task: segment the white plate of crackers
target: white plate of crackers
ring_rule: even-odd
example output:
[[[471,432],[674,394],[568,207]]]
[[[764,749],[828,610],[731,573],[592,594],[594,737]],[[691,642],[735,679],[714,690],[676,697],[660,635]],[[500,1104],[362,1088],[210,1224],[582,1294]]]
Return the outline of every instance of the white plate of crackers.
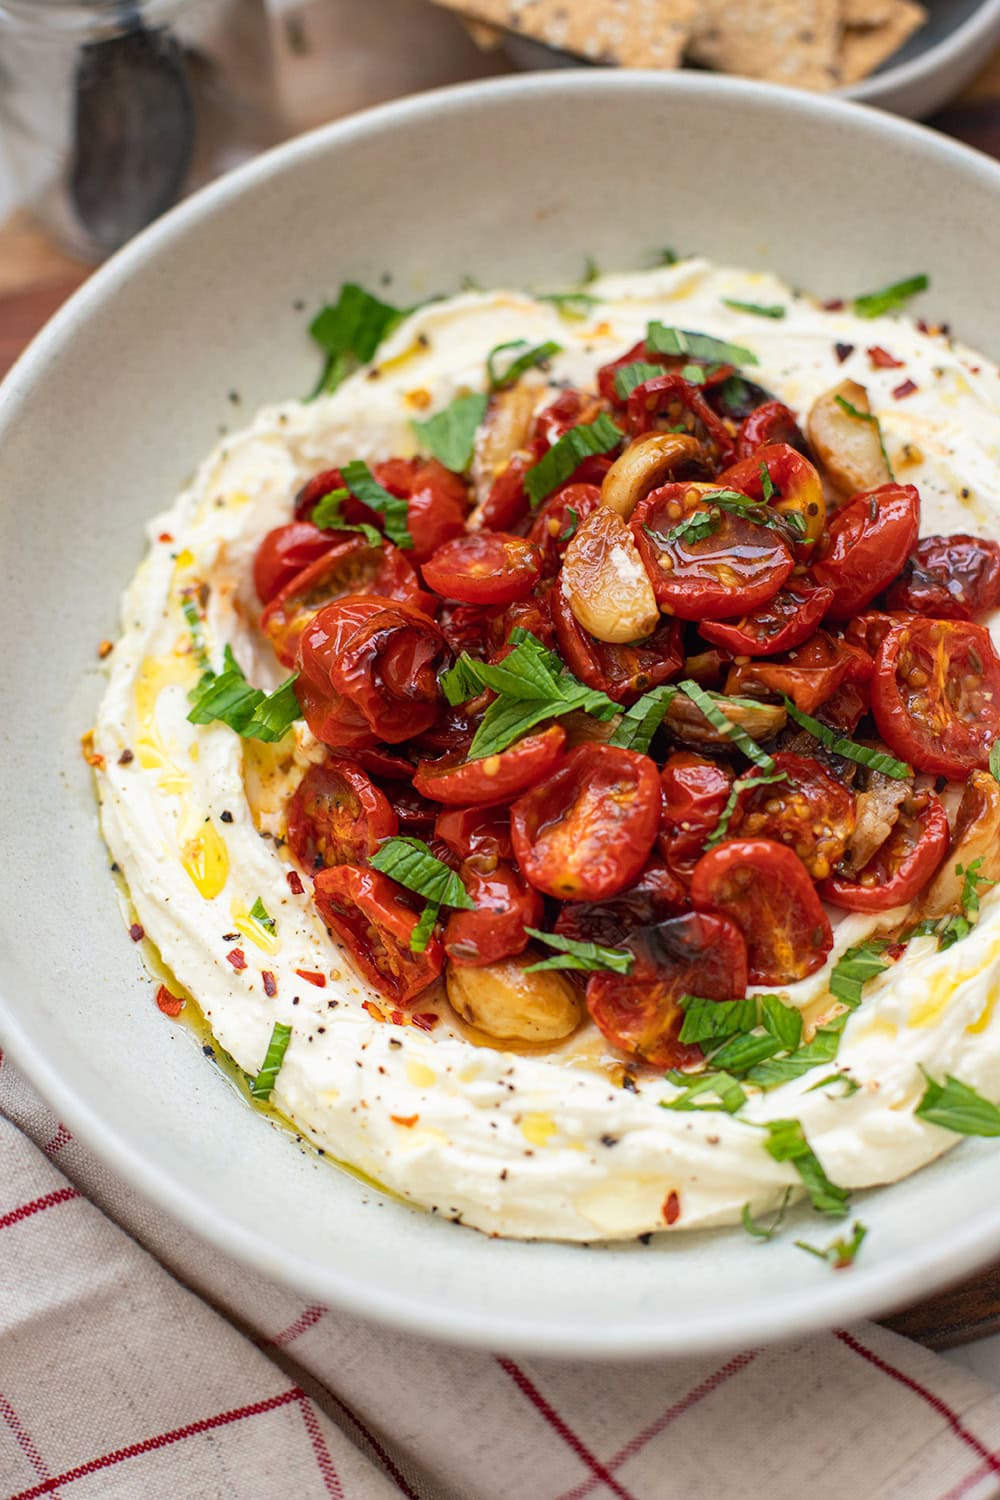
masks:
[[[816,91],[830,92],[914,118],[923,118],[942,106],[981,68],[992,46],[1000,42],[1000,0],[575,0],[571,6],[564,0],[434,0],[461,15],[484,46],[502,45],[515,63],[526,68],[548,68],[586,64],[658,69],[703,68]]]

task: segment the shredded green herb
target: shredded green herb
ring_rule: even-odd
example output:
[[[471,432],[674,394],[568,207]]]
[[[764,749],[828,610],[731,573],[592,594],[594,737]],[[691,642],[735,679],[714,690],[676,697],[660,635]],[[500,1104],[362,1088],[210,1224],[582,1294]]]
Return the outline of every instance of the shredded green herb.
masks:
[[[853,304],[854,312],[861,317],[871,319],[900,310],[914,296],[926,290],[929,286],[929,277],[922,273],[889,285],[878,291],[857,297]]]
[[[321,497],[311,514],[310,519],[314,525],[321,529],[346,531],[362,534],[370,546],[380,546],[383,539],[378,529],[369,523],[352,524],[346,521],[343,514],[343,504],[350,496],[350,491],[346,488],[340,488]]]
[[[457,397],[443,410],[426,420],[412,420],[411,425],[422,450],[427,452],[449,470],[458,474],[464,474],[471,464],[477,432],[486,415],[489,400],[485,394],[475,393]]]
[[[439,906],[448,906],[460,909],[475,909],[475,904],[469,896],[459,876],[445,864],[434,856],[425,842],[416,838],[395,836],[386,840],[370,859],[370,866]]]
[[[249,912],[250,918],[273,933],[276,927],[276,920],[269,914],[260,897],[257,897]]]
[[[228,643],[224,652],[224,669],[222,673],[206,672],[190,696],[193,705],[187,717],[193,724],[224,723],[243,738],[271,742],[281,740],[302,713],[293,687],[298,675],[294,673],[278,688],[268,693],[250,686]]]
[[[665,373],[663,366],[639,360],[621,367],[615,374],[615,390],[620,400],[627,401],[637,387]]]
[[[623,434],[608,414],[603,411],[593,423],[575,426],[562,435],[535,465],[525,472],[524,482],[532,507],[536,507],[551,493],[567,482],[586,458],[612,451],[623,441]]]
[[[922,1069],[927,1087],[914,1112],[920,1118],[961,1135],[993,1137],[1000,1135],[1000,1109],[972,1088],[947,1074],[944,1084],[936,1082]]]
[[[784,1224],[793,1189],[790,1185],[785,1190],[781,1202],[772,1217],[770,1223],[766,1224],[761,1219],[754,1223],[749,1202],[744,1204],[741,1211],[741,1219],[744,1229],[755,1238],[763,1242],[770,1241]]]
[[[841,1237],[835,1238],[830,1245],[823,1249],[814,1246],[802,1240],[795,1240],[793,1245],[828,1263],[837,1270],[846,1268],[853,1264],[868,1232],[866,1227],[859,1221],[855,1221],[851,1227],[851,1238]]]
[[[346,487],[352,495],[384,518],[385,533],[389,540],[402,549],[412,549],[413,541],[407,526],[408,511],[407,502],[393,495],[376,481],[368,465],[362,461],[355,460],[342,467],[341,473]]]
[[[249,1082],[249,1092],[254,1099],[267,1101],[270,1097],[292,1035],[292,1027],[283,1023],[275,1023],[263,1063],[256,1077]]]
[[[841,756],[880,772],[893,779],[903,780],[913,777],[913,768],[906,763],[874,748],[857,744],[811,716],[798,709],[787,695],[782,695],[785,708],[790,718],[811,734],[828,749]]]
[[[873,938],[847,949],[835,964],[831,974],[830,991],[835,998],[852,1010],[860,1006],[864,987],[869,980],[891,968],[891,961],[884,956],[891,943],[888,938]]]
[[[890,479],[895,479],[885,442],[883,432],[879,418],[873,413],[862,411],[856,407],[841,394],[836,394],[835,399],[837,404],[853,418],[873,426],[876,431],[881,451]]]
[[[326,364],[312,398],[335,391],[347,376],[360,366],[371,360],[380,344],[407,315],[411,309],[399,309],[381,301],[356,283],[347,283],[342,286],[337,303],[326,305],[310,323],[310,334],[326,354]]]
[[[513,385],[530,369],[544,365],[562,351],[563,346],[551,340],[536,346],[530,346],[526,340],[520,339],[497,345],[486,358],[491,391],[497,392]],[[524,351],[512,359],[501,372],[497,366],[497,356],[503,353],[511,354],[516,350]]]
[[[667,327],[656,320],[648,325],[646,340],[647,348],[652,352],[678,357],[689,356],[694,359],[733,365],[757,365],[759,361],[753,352],[741,346],[703,334]]]
[[[627,710],[608,741],[609,745],[633,750],[643,754],[648,753],[649,747],[667,712],[678,690],[671,684],[652,689]]]
[[[773,758],[759,747],[740,725],[732,722],[718,706],[718,700],[692,680],[688,679],[679,684],[680,689],[701,712],[717,731],[725,735],[752,761],[768,773],[773,773],[776,768]]]
[[[723,298],[723,304],[735,310],[774,320],[780,320],[785,318],[787,309],[784,305],[778,304],[765,305],[728,298]]]
[[[526,926],[524,930],[530,936],[558,951],[552,957],[527,967],[524,972],[529,973],[553,969],[570,969],[588,972],[608,971],[626,975],[630,973],[634,962],[634,954],[627,950],[610,948],[591,942],[575,940],[553,933]]]
[[[769,1120],[764,1126],[768,1137],[764,1147],[777,1162],[790,1162],[802,1180],[814,1208],[817,1212],[833,1217],[846,1216],[850,1199],[849,1191],[833,1183],[826,1174],[818,1158],[808,1142],[801,1124],[797,1119]]]

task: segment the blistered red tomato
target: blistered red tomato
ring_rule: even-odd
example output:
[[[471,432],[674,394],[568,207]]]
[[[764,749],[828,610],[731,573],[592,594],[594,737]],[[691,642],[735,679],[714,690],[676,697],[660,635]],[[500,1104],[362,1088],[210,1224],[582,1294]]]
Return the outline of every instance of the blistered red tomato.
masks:
[[[674,483],[659,487],[637,505],[631,523],[636,545],[662,611],[682,619],[695,621],[739,618],[764,606],[786,582],[793,569],[792,552],[776,530],[751,522],[733,511],[712,506],[712,490],[703,485],[693,486]]]
[[[404,899],[399,888],[385,875],[372,869],[340,865],[319,871],[315,879],[314,900],[320,915],[335,937],[344,943],[364,976],[396,1006],[404,1006],[417,998],[440,974],[445,956],[440,941],[433,937],[424,952],[415,955],[409,946],[420,916]]]
[[[762,447],[724,471],[719,477],[719,484],[748,496],[759,504],[766,504],[779,515],[787,517],[788,530],[786,537],[796,557],[808,563],[824,531],[826,520],[826,508],[822,480],[812,463],[791,445],[781,442],[774,442]]]
[[[742,932],[747,945],[750,983],[756,984],[791,984],[821,968],[832,946],[832,930],[809,873],[797,855],[785,845],[768,839],[727,839],[703,856],[693,871],[690,896],[696,909],[721,912],[729,916]]]
[[[407,526],[413,545],[409,555],[414,563],[422,564],[444,543],[464,534],[468,504],[466,489],[463,481],[434,459],[419,465],[413,477],[407,500]]]
[[[460,807],[493,805],[507,802],[551,773],[561,761],[566,738],[565,730],[558,724],[543,731],[528,735],[498,754],[451,764],[422,763],[418,767],[412,784],[421,794],[435,801]]]
[[[594,973],[587,984],[586,1003],[593,1020],[607,1040],[637,1060],[661,1068],[682,1067],[699,1061],[703,1054],[698,1046],[678,1042],[684,1014],[680,1002],[685,994],[713,1000],[734,1000],[744,996],[748,977],[746,946],[737,925],[722,914],[691,912],[633,932],[620,945],[635,956],[630,974]]]
[[[916,613],[940,619],[969,620],[1000,605],[1000,544],[993,540],[961,534],[946,536],[931,536],[921,539],[885,597],[888,610]]]
[[[304,629],[325,605],[362,594],[404,601],[420,608],[431,605],[431,598],[422,591],[415,571],[404,553],[388,542],[372,547],[359,534],[336,541],[316,561],[294,576],[270,602],[261,617],[261,628],[270,638],[279,660],[286,666],[292,666]]]
[[[689,880],[694,867],[704,851],[705,841],[714,830],[728,801],[733,781],[732,773],[719,764],[692,752],[680,751],[669,756],[661,773],[661,820],[658,838],[659,849],[672,871]]]
[[[806,641],[817,629],[833,597],[833,589],[818,586],[805,579],[792,578],[760,609],[740,620],[728,621],[705,621],[700,623],[699,630],[706,640],[724,647],[734,654],[752,656],[769,656],[788,651]]]
[[[437,675],[451,661],[447,645],[434,622],[409,604],[361,596],[325,606],[303,632],[298,655],[300,674],[296,688],[308,726],[319,739],[335,748],[371,748],[380,741],[397,744],[430,727],[443,704]]]
[[[519,454],[514,457],[496,477],[485,499],[477,512],[477,520],[484,530],[507,531],[521,521],[529,512],[530,504],[525,485],[525,474],[535,461],[533,456]]]
[[[973,769],[985,769],[991,748],[1000,735],[1000,662],[987,629],[969,622],[931,620],[917,616],[892,628],[883,639],[876,659],[872,690],[872,709],[880,734],[895,755],[911,763],[917,770],[961,780]]]
[[[734,836],[744,839],[767,838],[791,847],[815,881],[827,878],[844,853],[855,828],[856,813],[854,792],[833,778],[816,758],[778,751],[773,757],[775,772],[786,779],[749,787],[741,793],[728,829]],[[749,778],[761,778],[762,772],[750,771]]]
[[[913,486],[891,483],[854,496],[833,517],[820,553],[813,567],[813,575],[818,583],[833,588],[834,598],[827,612],[828,619],[834,622],[845,622],[861,611],[897,576],[917,542],[920,513],[919,493]]]
[[[444,952],[452,962],[460,966],[482,966],[522,952],[529,940],[525,927],[540,927],[544,914],[543,900],[538,891],[524,881],[512,866],[500,863],[493,871],[485,872],[471,863],[462,865],[460,873],[469,895],[475,904],[475,910],[457,910],[449,916],[443,935]]]
[[[667,619],[649,636],[632,643],[617,645],[600,641],[586,632],[576,619],[564,594],[557,587],[551,595],[551,607],[561,654],[570,671],[588,686],[606,694],[617,702],[628,705],[653,688],[669,681],[678,675],[683,664],[683,648],[681,627],[678,621]]]
[[[256,593],[261,603],[266,605],[296,576],[345,539],[344,534],[318,528],[310,522],[292,522],[271,530],[263,539],[255,556],[253,572]]]
[[[650,380],[636,388],[628,399],[627,412],[629,432],[634,437],[659,429],[681,429],[695,437],[702,445],[713,473],[732,463],[736,455],[735,444],[724,422],[712,409],[696,387],[676,373],[669,373]]]
[[[504,604],[528,596],[541,574],[541,556],[537,548],[525,539],[504,533],[479,531],[448,541],[424,564],[423,573],[426,583],[442,597],[470,604]]]
[[[904,807],[887,840],[853,880],[834,876],[822,882],[819,888],[821,896],[832,905],[854,911],[878,912],[912,902],[934,874],[948,851],[950,836],[947,816],[939,798],[929,794],[924,794],[917,799],[921,805],[908,812]]]
[[[659,817],[660,786],[656,765],[645,755],[611,746],[589,744],[576,747],[559,768],[515,802],[510,815],[515,854],[523,874],[537,889],[564,900],[602,900],[630,886],[644,867],[655,839]]]
[[[398,821],[385,794],[375,786],[365,771],[345,760],[330,760],[310,767],[291,799],[287,815],[288,842],[295,859],[308,871],[341,864],[365,864],[383,840],[397,833]]]
[[[751,457],[760,449],[770,444],[780,444],[789,446],[801,453],[805,452],[806,444],[805,439],[791,410],[779,400],[769,400],[744,417],[737,439],[737,452],[739,460]]]
[[[509,812],[505,809],[475,806],[466,808],[446,807],[438,813],[434,828],[435,838],[445,844],[454,856],[461,861],[476,860],[483,869],[495,868],[501,861],[513,860],[513,848],[510,832]]]
[[[813,714],[847,681],[863,687],[872,675],[871,660],[864,651],[819,630],[809,640],[778,657],[731,666],[726,681],[726,693],[735,696],[764,691],[777,695],[786,694],[802,712]]]
[[[601,488],[593,484],[569,484],[557,491],[538,512],[529,533],[529,540],[540,550],[544,574],[549,575],[557,572],[569,543],[582,521],[595,510],[600,503]]]

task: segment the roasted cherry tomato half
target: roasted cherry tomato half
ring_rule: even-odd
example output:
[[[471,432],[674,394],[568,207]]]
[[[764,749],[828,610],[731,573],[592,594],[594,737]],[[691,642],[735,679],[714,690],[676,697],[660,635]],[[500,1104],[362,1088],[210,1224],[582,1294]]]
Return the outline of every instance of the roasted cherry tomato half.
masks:
[[[787,779],[749,787],[741,793],[728,830],[741,839],[767,838],[785,844],[798,856],[814,880],[826,879],[844,854],[856,824],[855,798],[852,791],[833,778],[817,759],[788,752],[774,753],[775,770]],[[763,772],[750,771],[749,777],[761,777]]]
[[[400,835],[419,837],[426,841],[434,832],[438,807],[424,798],[411,786],[400,784],[390,786],[387,794],[398,821]]]
[[[712,509],[712,487],[671,483],[656,489],[638,504],[632,518],[632,534],[659,604],[664,613],[692,621],[740,618],[765,606],[785,583],[793,569],[793,555],[781,536],[773,529],[757,525],[728,510]],[[707,519],[705,531],[696,524],[702,515]]]
[[[603,408],[604,403],[595,396],[577,389],[570,388],[560,392],[558,396],[538,414],[534,424],[533,435],[536,442],[536,451],[540,456],[559,440],[568,431],[577,426],[593,422]]]
[[[661,819],[658,839],[659,849],[672,871],[689,880],[694,867],[704,851],[705,841],[715,828],[728,801],[732,786],[733,775],[715,762],[689,751],[679,751],[668,757],[661,774]]]
[[[488,494],[477,513],[478,523],[482,529],[503,532],[508,531],[529,515],[530,503],[524,482],[526,472],[536,461],[534,456],[516,455],[495,478]]]
[[[737,439],[738,459],[748,459],[766,446],[774,444],[786,445],[805,455],[807,446],[806,441],[791,410],[777,399],[765,402],[744,418]]]
[[[562,758],[566,737],[565,730],[557,724],[543,731],[530,734],[498,754],[453,764],[421,763],[412,781],[415,789],[432,800],[458,807],[480,806],[484,807],[508,802],[555,770]]]
[[[725,424],[710,407],[696,386],[674,372],[652,379],[637,387],[630,396],[627,407],[628,431],[634,437],[659,428],[668,429],[680,428],[694,436],[703,446],[707,460],[715,472],[732,463],[736,455],[735,445]]]
[[[641,340],[623,355],[599,368],[597,372],[597,387],[602,398],[614,407],[621,408],[627,406],[627,399],[619,396],[616,384],[616,378],[620,370],[636,362],[653,363],[659,362],[660,356],[650,355],[645,340]]]
[[[700,624],[699,631],[706,640],[724,647],[735,655],[769,656],[788,651],[804,642],[816,631],[833,597],[833,589],[818,586],[805,579],[792,578],[765,606],[737,621],[705,621]]]
[[[398,821],[385,794],[376,787],[363,769],[346,760],[333,759],[310,767],[289,803],[287,817],[288,844],[296,860],[308,871],[343,864],[364,865],[383,840],[398,833]]]
[[[436,619],[449,645],[456,655],[466,652],[476,658],[483,659],[488,655],[487,636],[496,613],[482,606],[446,602],[442,603]]]
[[[586,1003],[591,1016],[606,1039],[633,1058],[661,1069],[682,1066],[699,1061],[703,1055],[698,1045],[682,1044],[678,1040],[683,1021],[682,997],[691,994],[720,1002],[744,997],[748,978],[746,945],[737,925],[722,914],[690,912],[628,934],[620,945],[635,954],[631,974],[594,973],[587,984]]]
[[[536,888],[563,900],[602,900],[632,885],[647,862],[658,828],[660,793],[658,769],[647,756],[614,747],[590,744],[573,749],[557,770],[517,800],[510,811],[514,851],[523,874]]]
[[[344,488],[343,474],[339,468],[330,468],[312,477],[299,491],[294,501],[294,518],[299,521],[311,519],[312,514],[319,501],[327,495]],[[345,502],[344,517],[353,524],[358,520],[356,516],[347,514],[347,502]],[[362,507],[365,513],[365,519],[374,514],[368,507]]]
[[[558,570],[567,546],[581,523],[600,503],[601,490],[595,484],[569,484],[558,491],[547,501],[538,513],[529,532],[529,540],[538,548],[542,558],[543,570],[546,575],[554,575]]]
[[[885,637],[895,625],[906,623],[912,617],[902,614],[891,615],[877,610],[868,610],[855,617],[845,625],[842,631],[843,638],[846,642],[863,650],[874,660]]]
[[[645,693],[677,676],[683,664],[682,628],[677,620],[666,620],[649,636],[635,642],[619,645],[602,642],[592,636],[578,623],[563,592],[557,587],[551,595],[552,612],[561,653],[570,671],[588,686],[604,693],[623,705],[630,705]]]
[[[379,742],[399,743],[430,727],[443,705],[437,676],[451,661],[446,642],[434,622],[408,603],[361,596],[328,605],[315,616],[303,633],[298,656],[300,675],[295,687],[308,725],[317,738],[337,749],[371,748]]]
[[[261,628],[270,638],[279,660],[286,666],[293,665],[301,636],[307,625],[323,607],[337,600],[361,594],[405,601],[418,607],[432,607],[431,597],[423,592],[413,567],[404,553],[388,542],[372,547],[359,535],[338,539],[331,533],[334,544],[312,564],[293,577],[270,602],[261,617]]]
[[[537,548],[525,539],[504,533],[480,531],[457,538],[444,544],[423,567],[424,579],[428,585],[443,597],[470,604],[495,605],[526,598],[541,575],[541,556]]]
[[[435,838],[446,845],[453,855],[461,861],[472,860],[486,872],[501,863],[513,860],[513,847],[510,833],[509,812],[505,809],[474,806],[466,808],[445,808],[439,811],[434,828]]]
[[[345,539],[344,533],[321,529],[309,522],[292,522],[271,530],[263,539],[255,555],[253,573],[256,592],[261,603],[266,605],[294,578]]]
[[[319,871],[314,884],[314,901],[324,923],[349,951],[363,976],[395,1005],[404,1006],[416,998],[441,974],[444,957],[441,942],[433,937],[423,954],[410,951],[410,940],[420,916],[403,898],[399,888],[385,874],[366,868],[341,865]]]
[[[878,912],[911,902],[933,876],[947,853],[950,839],[948,819],[941,802],[933,794],[925,793],[917,796],[923,805],[911,813],[904,808],[884,844],[853,880],[834,876],[820,883],[819,894],[831,904],[851,911]]]
[[[727,677],[725,690],[728,695],[751,695],[762,690],[778,695],[786,694],[802,712],[813,714],[847,681],[864,687],[872,675],[871,661],[865,652],[822,631],[817,631],[809,640],[778,657],[731,666]]]
[[[832,946],[832,929],[809,874],[801,860],[785,844],[766,839],[736,839],[724,841],[699,859],[691,878],[691,898],[695,908],[725,913],[740,929],[747,943],[750,982],[754,984],[789,984],[804,978],[822,966]]]
[[[812,572],[817,583],[834,588],[834,597],[826,618],[835,623],[845,622],[865,608],[900,572],[917,542],[921,501],[916,487],[890,483],[854,496],[834,515]]]
[[[554,587],[543,582],[529,598],[511,603],[502,612],[492,611],[487,634],[490,660],[496,660],[508,651],[512,630],[519,627],[534,635],[545,647],[552,649],[556,644],[556,634],[552,616],[551,602],[554,596]]]
[[[1000,603],[1000,543],[962,533],[948,536],[931,536],[921,539],[912,555],[908,558],[899,577],[886,594],[886,605],[889,610],[916,613],[940,619],[970,620],[978,614],[997,608]]]
[[[634,885],[609,900],[601,902],[571,902],[562,907],[553,929],[557,934],[578,941],[590,941],[606,947],[619,947],[627,935],[639,928],[653,926],[681,912],[687,904],[687,891],[682,882],[654,855]]]
[[[970,770],[986,768],[991,747],[1000,736],[1000,662],[987,629],[969,622],[941,621],[915,617],[910,622],[896,626],[885,636],[876,659],[872,691],[872,710],[881,736],[894,753],[921,771],[963,781]]]
[[[447,957],[458,966],[482,966],[522,952],[529,942],[526,926],[539,927],[544,917],[544,904],[540,893],[525,882],[511,865],[501,864],[486,874],[472,864],[463,864],[459,872],[470,897],[475,903],[475,910],[456,910],[448,918],[443,937],[443,944]]]
[[[437,761],[444,757],[455,756],[464,759],[467,755],[478,726],[478,719],[468,709],[466,705],[444,707],[435,722],[425,731],[413,737],[407,744],[407,753],[413,759],[415,767],[421,760]],[[486,694],[474,702],[485,705]]]
[[[826,525],[826,506],[821,478],[813,464],[792,446],[780,442],[766,445],[726,470],[719,478],[719,485],[747,495],[757,503],[765,503],[778,513],[790,517],[788,540],[799,560],[809,561]],[[770,482],[765,487],[764,470]]]
[[[445,543],[464,534],[468,509],[468,499],[465,485],[460,477],[452,473],[435,459],[417,465],[410,487],[403,497],[407,499],[407,527],[414,546],[408,555],[415,564],[423,564]],[[383,477],[380,481],[389,490],[389,485]]]

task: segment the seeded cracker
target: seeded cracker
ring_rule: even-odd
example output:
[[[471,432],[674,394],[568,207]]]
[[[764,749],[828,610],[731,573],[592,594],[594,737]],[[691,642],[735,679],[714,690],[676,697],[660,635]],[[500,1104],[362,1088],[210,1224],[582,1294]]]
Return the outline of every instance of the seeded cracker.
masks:
[[[680,64],[701,0],[437,0],[442,5],[476,21],[489,23],[521,34],[589,60],[634,67],[673,68]]]
[[[841,56],[842,81],[847,84],[856,82],[868,76],[883,64],[927,19],[927,13],[923,6],[912,0],[894,0],[889,17],[881,25],[863,28],[850,26],[843,33]]]
[[[702,0],[688,53],[691,60],[722,71],[815,90],[828,90],[840,83],[839,48],[841,33],[841,0]]]

